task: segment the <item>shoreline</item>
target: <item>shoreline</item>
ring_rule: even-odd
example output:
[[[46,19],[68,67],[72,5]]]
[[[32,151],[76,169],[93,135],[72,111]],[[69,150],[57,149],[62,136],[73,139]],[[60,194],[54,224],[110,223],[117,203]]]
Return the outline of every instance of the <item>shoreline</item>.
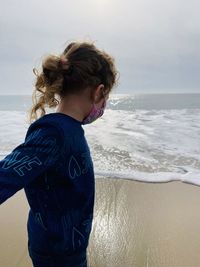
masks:
[[[189,266],[198,267],[200,263],[200,255],[199,251],[200,245],[200,214],[199,210],[200,196],[200,187],[178,181],[161,183],[137,181],[116,178],[96,178],[96,190],[93,225],[88,248],[88,267],[137,267],[141,266],[164,267],[187,267]],[[22,267],[32,267],[31,261],[28,255],[26,225],[29,207],[25,197],[24,191],[22,189],[0,206],[0,213],[1,223],[0,238],[4,241],[0,243],[0,266],[9,267],[19,266]]]

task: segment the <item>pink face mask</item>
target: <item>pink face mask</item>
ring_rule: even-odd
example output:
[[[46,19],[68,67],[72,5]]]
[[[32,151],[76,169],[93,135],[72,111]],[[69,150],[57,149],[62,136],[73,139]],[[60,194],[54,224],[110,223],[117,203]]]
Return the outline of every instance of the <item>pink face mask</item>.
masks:
[[[91,110],[89,114],[83,119],[82,124],[88,124],[93,122],[102,116],[105,110],[106,105],[106,101],[105,99],[101,108],[99,108],[93,103],[92,109]]]

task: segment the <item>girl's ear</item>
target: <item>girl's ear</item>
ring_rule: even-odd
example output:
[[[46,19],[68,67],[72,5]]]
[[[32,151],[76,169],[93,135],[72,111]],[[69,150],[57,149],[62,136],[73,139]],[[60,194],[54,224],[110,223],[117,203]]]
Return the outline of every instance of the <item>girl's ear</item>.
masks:
[[[101,84],[99,85],[98,85],[94,91],[94,102],[97,103],[104,97],[103,92],[104,86],[105,85]]]

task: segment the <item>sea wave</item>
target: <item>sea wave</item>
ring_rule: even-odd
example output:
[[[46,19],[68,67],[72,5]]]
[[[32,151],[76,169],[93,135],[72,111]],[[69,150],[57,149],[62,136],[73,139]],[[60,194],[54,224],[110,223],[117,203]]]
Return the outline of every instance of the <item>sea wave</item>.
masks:
[[[135,180],[147,182],[165,182],[177,180],[184,182],[191,183],[199,185],[200,175],[200,109],[173,109],[167,110],[163,109],[157,110],[136,109],[131,111],[118,109],[114,110],[108,108],[102,117],[91,124],[83,126],[84,132],[90,148],[91,154],[94,164],[95,174],[97,177],[102,176],[115,177]],[[19,144],[23,142],[28,126],[26,122],[26,112],[22,111],[0,111],[0,158],[2,158],[11,151]]]

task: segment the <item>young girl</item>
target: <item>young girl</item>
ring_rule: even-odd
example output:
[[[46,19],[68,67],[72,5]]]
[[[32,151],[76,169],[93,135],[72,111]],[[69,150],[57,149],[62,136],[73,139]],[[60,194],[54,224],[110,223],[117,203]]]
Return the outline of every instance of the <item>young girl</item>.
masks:
[[[0,205],[23,187],[30,207],[27,224],[28,240],[28,251],[34,267],[87,267],[87,248],[92,225],[95,187],[93,164],[88,145],[84,135],[83,125],[91,123],[103,115],[110,92],[116,83],[117,72],[114,63],[114,58],[105,52],[98,50],[92,42],[71,42],[60,56],[50,55],[43,60],[41,73],[34,71],[37,76],[33,95],[36,101],[30,111],[30,125],[25,137],[25,141],[18,146],[0,162]],[[56,112],[45,114],[45,104],[49,107],[57,107]],[[41,110],[39,119],[36,112]],[[55,98],[57,94],[60,101]],[[36,98],[39,91],[39,99]]]

